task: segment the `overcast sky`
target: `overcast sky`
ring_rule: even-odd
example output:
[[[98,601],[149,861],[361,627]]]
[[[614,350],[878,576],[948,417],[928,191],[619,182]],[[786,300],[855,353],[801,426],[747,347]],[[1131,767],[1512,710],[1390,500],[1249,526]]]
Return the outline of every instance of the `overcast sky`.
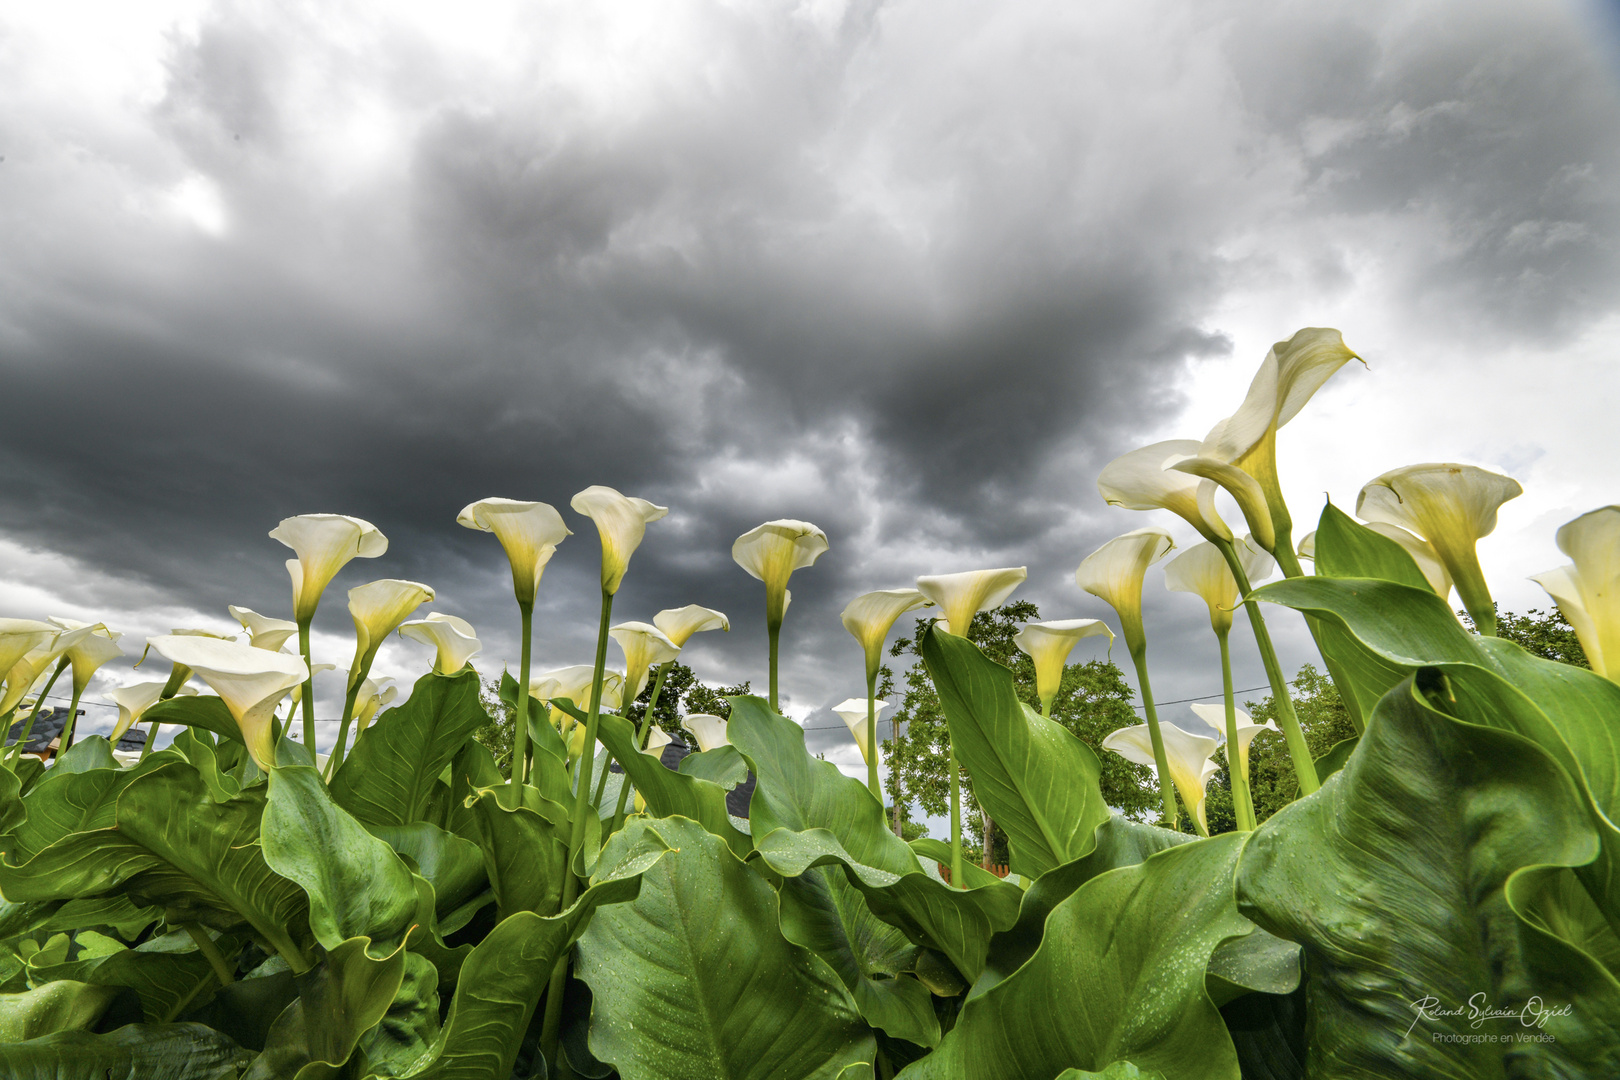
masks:
[[[615,611],[624,620],[695,601],[730,613],[733,631],[696,637],[686,658],[708,682],[764,681],[763,590],[729,559],[732,538],[771,517],[802,517],[826,529],[832,549],[795,579],[782,661],[786,707],[837,762],[860,761],[827,706],[862,690],[861,654],[836,617],[851,595],[932,573],[1027,564],[1026,597],[1048,618],[1113,616],[1072,582],[1077,561],[1107,538],[1157,518],[1104,506],[1094,476],[1110,458],[1153,439],[1199,436],[1236,407],[1268,346],[1304,326],[1337,326],[1370,364],[1345,368],[1282,435],[1282,473],[1302,533],[1328,493],[1348,509],[1365,480],[1404,463],[1456,459],[1511,473],[1526,486],[1481,554],[1504,607],[1547,606],[1526,575],[1557,565],[1556,525],[1620,497],[1617,470],[1620,50],[1602,6],[1570,2],[729,3],[55,3],[0,13],[0,473],[0,616],[105,619],[131,647],[172,627],[232,628],[227,603],[290,615],[285,549],[265,535],[284,515],[334,511],[373,520],[392,541],[385,557],[350,564],[317,616],[316,658],[346,665],[353,645],[342,592],[377,576],[421,579],[482,634],[486,675],[518,655],[509,571],[494,539],[454,524],[461,506],[486,495],[553,502],[575,529],[548,570],[537,607],[536,670],[590,660],[597,598],[595,529],[565,507],[574,491],[601,483],[672,507],[636,555]],[[1166,590],[1156,569],[1147,582],[1150,651],[1159,698],[1218,697],[1220,675],[1202,604]],[[1312,658],[1299,620],[1278,609],[1271,619],[1289,670]],[[411,680],[430,662],[426,647],[395,642],[377,670]],[[1265,681],[1240,620],[1237,685]],[[109,666],[96,691],[138,678],[127,661]]]

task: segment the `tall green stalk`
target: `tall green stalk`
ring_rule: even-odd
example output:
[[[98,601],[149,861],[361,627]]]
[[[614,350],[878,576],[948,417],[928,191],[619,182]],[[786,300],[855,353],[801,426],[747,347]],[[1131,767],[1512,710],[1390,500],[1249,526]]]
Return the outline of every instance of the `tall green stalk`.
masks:
[[[190,670],[180,665],[176,664],[172,666],[170,675],[159,695],[159,701],[168,700],[176,695],[181,687],[190,676]],[[148,725],[147,736],[139,759],[144,761],[154,748],[162,724],[152,720]],[[289,709],[289,724],[294,710]]]
[[[781,621],[773,623],[768,619],[768,653],[769,657],[768,680],[768,700],[771,711],[780,714],[778,700],[778,652]]]
[[[604,588],[602,592],[600,619],[589,712],[587,718],[586,733],[575,778],[575,796],[567,863],[564,871],[560,911],[567,911],[577,897],[579,882],[573,872],[574,861],[583,844],[585,836],[585,813],[594,811],[589,806],[590,782],[594,766],[607,647],[614,594]],[[558,1062],[557,1052],[560,1030],[562,999],[567,977],[569,959],[565,953],[556,963],[549,985],[541,1036],[541,1049],[549,1065]],[[526,687],[523,696],[527,702]]]
[[[1271,689],[1277,717],[1281,724],[1302,795],[1312,794],[1320,788],[1313,762],[1292,702],[1288,687],[1258,603],[1248,597],[1253,589],[1230,541],[1217,545],[1225,558],[1242,595]],[[1283,550],[1283,543],[1279,543],[1278,550]]]
[[[75,733],[78,710],[83,688],[75,686],[69,707],[68,714],[60,740],[58,754],[64,752],[71,747]]]
[[[526,783],[529,775],[528,750],[531,703],[529,689],[532,648],[532,628],[533,604],[519,600],[521,641],[519,682],[514,729],[514,738],[510,770],[512,778],[519,783]]]
[[[666,661],[659,668],[649,700],[640,725],[636,733],[636,748],[638,752],[644,749],[654,721],[654,712],[658,704],[666,677],[675,661]],[[626,771],[624,781],[621,786],[615,813],[609,835],[616,832],[623,827],[631,784]],[[600,803],[601,790],[597,797]]]
[[[1149,730],[1161,792],[1162,814],[1168,828],[1175,830],[1179,828],[1176,798],[1148,674],[1145,639],[1142,634],[1135,634],[1137,642],[1131,643],[1129,649],[1136,671],[1143,701],[1145,717]]]
[[[71,661],[64,656],[59,662],[51,677],[36,698],[30,715],[16,743],[16,749],[11,754],[16,760],[20,760],[23,752],[22,748],[28,741],[41,708],[43,701],[52,688],[55,682]]]
[[[960,790],[960,777],[953,744],[948,744],[948,765],[951,782],[951,828],[952,832],[951,849],[951,884],[958,889],[966,888],[963,868],[962,853]]]
[[[879,780],[875,697],[876,691],[876,672],[869,672],[867,680],[868,698],[868,745],[863,748],[866,752],[868,771],[868,787],[881,806],[884,802]]]
[[[1242,766],[1237,726],[1235,696],[1229,646],[1229,629],[1216,629],[1219,644],[1222,668],[1228,767],[1238,828],[1242,831],[1252,831],[1256,826],[1256,818],[1248,781]]]
[[[343,761],[348,733],[353,719],[354,710],[360,688],[369,672],[370,665],[366,664],[363,670],[351,677],[351,682],[346,693],[345,702],[336,742],[325,772],[325,778],[329,781]]]
[[[312,756],[317,752],[315,720],[313,713],[314,705],[313,680],[314,668],[311,656],[310,633],[310,619],[300,619],[298,623],[299,649],[309,673],[303,685],[301,704],[303,716],[303,739]]]

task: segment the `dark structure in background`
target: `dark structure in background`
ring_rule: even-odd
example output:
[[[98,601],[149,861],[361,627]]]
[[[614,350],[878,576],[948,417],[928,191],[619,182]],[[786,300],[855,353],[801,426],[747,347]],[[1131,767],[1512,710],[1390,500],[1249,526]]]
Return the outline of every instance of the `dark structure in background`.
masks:
[[[65,707],[41,708],[22,753],[38,755],[49,761],[59,750],[59,741],[68,720],[68,711]],[[123,752],[141,752],[148,734],[143,728],[131,728],[120,737],[112,749]],[[24,714],[12,724],[6,735],[5,746],[14,746],[28,725],[28,716]],[[83,737],[82,723],[86,710],[79,709],[77,715],[75,742]]]

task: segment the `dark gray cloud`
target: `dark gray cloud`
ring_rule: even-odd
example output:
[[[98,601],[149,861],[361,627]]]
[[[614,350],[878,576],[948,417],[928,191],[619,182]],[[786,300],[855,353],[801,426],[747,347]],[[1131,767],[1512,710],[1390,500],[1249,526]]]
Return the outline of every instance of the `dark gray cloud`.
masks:
[[[1299,311],[1374,278],[1410,318],[1463,327],[1479,342],[1570,340],[1613,313],[1619,108],[1612,73],[1575,12],[1548,5],[1193,6],[881,5],[725,9],[693,2],[617,19],[539,7],[469,45],[358,7],[329,21],[222,3],[154,47],[159,90],[135,108],[120,91],[52,105],[42,79],[10,92],[0,214],[15,241],[0,258],[0,364],[10,407],[1,455],[0,534],[19,547],[71,556],[178,610],[285,609],[284,550],[264,535],[285,514],[331,510],[370,518],[394,540],[388,556],[339,580],[392,575],[424,579],[485,631],[493,657],[515,656],[505,570],[493,541],[454,526],[461,505],[492,493],[556,502],[595,482],[673,505],[638,556],[619,606],[626,618],[694,600],[733,612],[736,631],[692,650],[716,681],[763,676],[758,587],[729,562],[731,538],[768,517],[807,517],[831,534],[833,552],[794,581],[789,690],[811,706],[843,698],[856,669],[835,613],[850,594],[932,572],[1024,562],[1047,614],[1100,614],[1068,579],[1080,555],[1139,520],[1104,509],[1092,483],[1098,467],[1178,414],[1185,372],[1231,356],[1235,333],[1221,321],[1252,293],[1297,290]],[[594,616],[594,537],[579,518],[543,589],[539,651],[546,666],[586,659]],[[1213,655],[1195,607],[1154,595],[1163,697],[1204,691]],[[1308,656],[1302,632],[1283,629],[1285,661]],[[345,624],[336,592],[321,617],[334,633]],[[1239,685],[1261,681],[1250,657]]]

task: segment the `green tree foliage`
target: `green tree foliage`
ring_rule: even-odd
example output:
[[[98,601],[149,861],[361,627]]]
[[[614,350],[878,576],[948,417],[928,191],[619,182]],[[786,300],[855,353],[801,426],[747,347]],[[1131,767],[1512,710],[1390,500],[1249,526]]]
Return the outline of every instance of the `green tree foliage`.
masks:
[[[1068,664],[1052,717],[1095,750],[1102,765],[1101,790],[1106,802],[1128,816],[1142,818],[1153,810],[1156,791],[1148,770],[1100,748],[1102,740],[1114,730],[1140,722],[1132,704],[1134,693],[1118,667],[1105,660]],[[888,725],[880,723],[891,765],[887,784],[890,803],[898,798],[904,807],[918,806],[929,816],[949,813],[948,730],[934,687],[919,657],[903,674],[904,699]],[[1023,623],[1040,618],[1036,604],[1020,600],[976,616],[967,635],[990,658],[1012,670],[1020,700],[1038,709],[1032,661],[1013,644],[1013,636]],[[982,859],[983,816],[973,795],[971,775],[961,771],[964,845]],[[901,638],[891,646],[891,656],[918,656],[914,639]],[[995,830],[993,860],[1003,865],[1007,860],[1004,835]],[[894,724],[901,728],[898,743],[893,740]]]
[[[1537,656],[1589,670],[1590,665],[1572,626],[1568,623],[1560,610],[1555,607],[1550,611],[1531,609],[1523,614],[1497,612],[1497,636],[1515,643]],[[1473,621],[1463,612],[1458,612],[1465,625],[1474,630]]]
[[[1319,758],[1335,744],[1355,735],[1354,725],[1331,679],[1311,664],[1302,665],[1293,683],[1291,697],[1313,758]],[[1250,745],[1250,780],[1257,821],[1262,822],[1299,796],[1298,783],[1283,735],[1269,730],[1259,733]],[[1234,830],[1236,825],[1224,748],[1216,752],[1220,770],[1210,781],[1206,815],[1212,834]],[[1276,720],[1275,699],[1269,695],[1258,704],[1246,701],[1243,706],[1258,724]]]

